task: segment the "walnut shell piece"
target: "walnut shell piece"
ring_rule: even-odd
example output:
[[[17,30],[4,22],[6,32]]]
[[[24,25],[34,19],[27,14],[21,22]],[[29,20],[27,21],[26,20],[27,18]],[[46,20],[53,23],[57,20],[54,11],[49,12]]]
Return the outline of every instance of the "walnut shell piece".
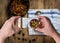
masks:
[[[36,19],[32,19],[30,22],[30,26],[35,29],[38,27],[39,27],[39,21]]]
[[[15,0],[11,3],[10,8],[11,12],[12,12],[17,16],[23,16],[27,14],[29,7],[29,1],[21,0]]]

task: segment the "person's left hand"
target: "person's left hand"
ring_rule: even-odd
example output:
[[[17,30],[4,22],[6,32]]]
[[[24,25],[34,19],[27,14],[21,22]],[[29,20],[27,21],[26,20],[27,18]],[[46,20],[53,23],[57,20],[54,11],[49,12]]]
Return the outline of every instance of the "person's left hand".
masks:
[[[21,29],[20,30],[16,24],[15,24],[19,17],[20,16],[16,16],[14,17],[9,18],[11,19],[6,20],[6,21],[2,27],[0,31],[0,36],[4,38],[6,38],[13,35],[15,33],[20,31]]]

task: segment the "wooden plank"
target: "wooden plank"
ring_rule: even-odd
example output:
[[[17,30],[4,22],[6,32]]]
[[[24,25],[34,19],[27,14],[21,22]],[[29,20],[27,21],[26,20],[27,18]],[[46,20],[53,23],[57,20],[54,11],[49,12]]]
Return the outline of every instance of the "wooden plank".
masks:
[[[48,36],[44,36],[44,38],[43,42],[46,43],[56,43],[53,39],[52,37]]]
[[[44,9],[44,0],[38,0],[38,4],[36,5],[38,5],[38,9]],[[37,2],[37,1],[36,0],[36,2]]]
[[[44,0],[31,0],[30,3],[30,9],[40,9],[44,8],[44,2],[43,4]]]
[[[55,0],[56,4],[55,5],[56,9],[57,7],[60,11],[60,0]]]
[[[45,0],[44,8],[45,7],[47,9],[51,9],[55,8],[56,3],[55,0]]]

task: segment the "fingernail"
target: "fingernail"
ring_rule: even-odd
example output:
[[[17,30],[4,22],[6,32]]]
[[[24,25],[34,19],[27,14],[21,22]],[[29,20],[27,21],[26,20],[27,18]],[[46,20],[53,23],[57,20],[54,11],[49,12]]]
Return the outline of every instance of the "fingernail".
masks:
[[[39,29],[34,29],[37,30]]]

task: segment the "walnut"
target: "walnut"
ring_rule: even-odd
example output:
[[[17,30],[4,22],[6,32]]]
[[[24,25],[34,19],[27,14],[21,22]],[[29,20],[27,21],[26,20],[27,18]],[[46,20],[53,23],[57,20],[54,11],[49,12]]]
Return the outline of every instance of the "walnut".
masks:
[[[35,29],[35,28],[39,27],[39,21],[36,19],[32,19],[30,22],[30,26]]]
[[[26,15],[29,8],[29,1],[25,0],[13,0],[13,1],[10,6],[10,8],[11,12],[12,12],[17,16],[22,16]]]

